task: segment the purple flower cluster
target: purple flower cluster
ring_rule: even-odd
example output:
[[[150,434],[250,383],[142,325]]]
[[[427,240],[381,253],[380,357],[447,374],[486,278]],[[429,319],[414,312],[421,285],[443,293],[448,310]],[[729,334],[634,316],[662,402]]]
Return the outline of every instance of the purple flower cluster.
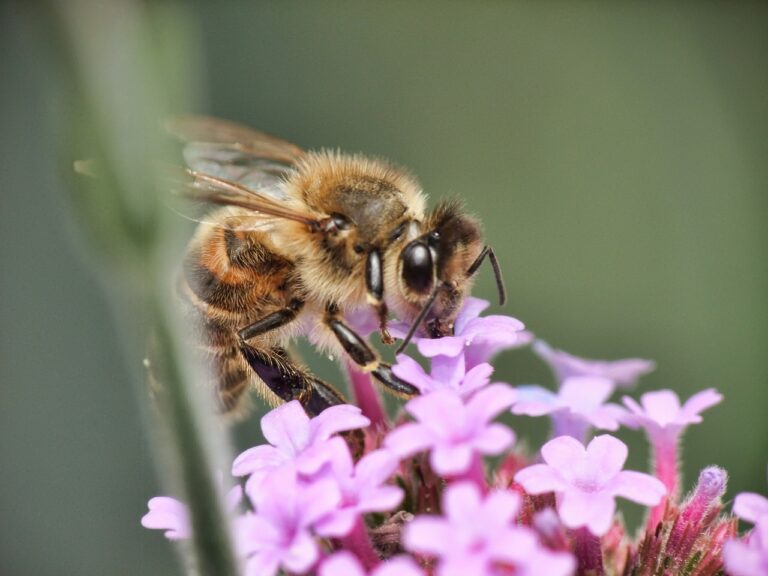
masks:
[[[500,351],[530,344],[534,338],[519,320],[503,316],[479,316],[489,303],[470,297],[456,321],[454,336],[437,339],[414,338],[416,349],[429,360],[429,370],[408,355],[400,354],[392,372],[419,389],[420,395],[409,400],[391,422],[375,396],[366,398],[365,411],[350,405],[335,406],[310,419],[297,401],[284,404],[262,417],[262,431],[268,443],[248,449],[236,458],[231,474],[244,481],[229,494],[237,551],[247,576],[272,576],[281,571],[290,574],[373,576],[514,576],[626,573],[655,575],[672,566],[696,576],[708,576],[723,572],[723,561],[732,575],[768,573],[768,498],[744,493],[735,499],[734,514],[756,525],[747,537],[737,538],[734,521],[721,514],[727,476],[720,468],[705,468],[690,496],[680,500],[679,443],[686,426],[701,422],[701,412],[723,400],[715,390],[699,392],[682,405],[674,391],[646,392],[638,402],[625,396],[622,405],[609,401],[616,389],[629,389],[655,365],[647,360],[596,361],[580,359],[536,340],[533,351],[550,365],[556,378],[557,390],[530,385],[516,387],[491,380],[493,369],[489,362]],[[148,528],[161,529],[169,539],[188,539],[193,530],[185,504],[171,498],[153,498],[141,523]],[[615,431],[621,426],[644,429],[654,453],[652,474],[623,469],[629,448],[608,433],[592,437],[593,429]],[[512,415],[549,416],[553,435],[534,455],[515,447],[516,436],[508,423]],[[630,539],[616,510],[617,496],[650,507],[644,535]],[[494,470],[490,458],[500,459]]]

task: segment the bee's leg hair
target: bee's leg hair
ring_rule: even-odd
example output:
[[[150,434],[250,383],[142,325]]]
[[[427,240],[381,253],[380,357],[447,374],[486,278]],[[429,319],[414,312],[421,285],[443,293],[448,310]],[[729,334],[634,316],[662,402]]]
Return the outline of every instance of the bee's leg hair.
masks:
[[[251,367],[268,388],[283,401],[298,400],[310,417],[315,416],[330,406],[347,403],[346,399],[330,385],[310,374],[295,363],[289,356],[285,349],[278,347],[267,349],[258,349],[242,341],[240,350],[243,356]]]
[[[383,297],[384,286],[383,275],[383,265],[379,249],[374,249],[369,252],[366,262],[365,274],[367,299],[374,308],[377,314],[382,342],[389,345],[394,343],[394,339],[388,331],[387,326],[388,309]]]
[[[369,372],[380,382],[397,395],[409,397],[419,393],[417,388],[401,380],[392,373],[391,366],[380,361],[377,355],[359,335],[341,319],[336,308],[331,306],[325,316],[325,322],[349,356],[363,371]]]
[[[239,330],[238,335],[241,341],[245,341],[273,330],[281,327],[293,321],[304,306],[304,301],[299,299],[295,299],[290,302],[288,306],[274,312]]]

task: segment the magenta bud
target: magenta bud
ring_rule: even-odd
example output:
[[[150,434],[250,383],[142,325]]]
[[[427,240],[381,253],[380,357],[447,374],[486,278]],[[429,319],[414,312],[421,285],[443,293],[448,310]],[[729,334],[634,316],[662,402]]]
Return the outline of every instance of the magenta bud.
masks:
[[[701,471],[699,479],[691,497],[683,506],[681,512],[681,517],[688,522],[699,522],[713,505],[718,503],[725,492],[727,484],[727,472],[723,469],[716,466],[710,466]]]

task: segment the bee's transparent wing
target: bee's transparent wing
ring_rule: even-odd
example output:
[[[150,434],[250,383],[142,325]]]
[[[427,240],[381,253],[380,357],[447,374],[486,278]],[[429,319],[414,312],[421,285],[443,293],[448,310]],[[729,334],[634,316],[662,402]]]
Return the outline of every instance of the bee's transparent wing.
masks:
[[[295,163],[305,155],[304,151],[296,145],[271,135],[225,120],[202,116],[183,116],[169,120],[166,125],[167,130],[185,143],[183,154],[186,164],[194,171],[211,175],[258,190],[279,200],[287,200],[283,185],[286,175],[292,171]]]
[[[226,206],[243,208],[254,212],[254,218],[259,217],[263,222],[278,219],[290,220],[303,223],[313,228],[317,227],[320,223],[317,217],[301,207],[291,202],[282,200],[262,191],[250,188],[239,183],[219,177],[189,169],[169,167],[166,178],[172,189],[176,194],[194,202],[202,202]]]

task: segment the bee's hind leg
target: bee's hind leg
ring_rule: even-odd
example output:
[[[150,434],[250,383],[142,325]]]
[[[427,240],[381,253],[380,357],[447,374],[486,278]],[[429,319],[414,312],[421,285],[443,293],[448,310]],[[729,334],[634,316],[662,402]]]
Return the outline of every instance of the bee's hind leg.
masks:
[[[391,366],[381,361],[365,340],[343,321],[335,307],[329,307],[325,317],[325,322],[354,363],[358,365],[364,372],[369,372],[380,382],[397,395],[407,397],[414,396],[420,392],[412,385],[401,380],[392,373]]]
[[[270,349],[259,349],[242,341],[240,350],[244,358],[270,391],[284,401],[298,400],[310,417],[315,416],[330,406],[347,403],[346,399],[330,385],[310,374],[295,363],[289,356],[286,350],[280,347],[274,347]]]

